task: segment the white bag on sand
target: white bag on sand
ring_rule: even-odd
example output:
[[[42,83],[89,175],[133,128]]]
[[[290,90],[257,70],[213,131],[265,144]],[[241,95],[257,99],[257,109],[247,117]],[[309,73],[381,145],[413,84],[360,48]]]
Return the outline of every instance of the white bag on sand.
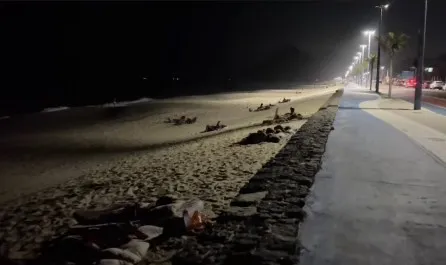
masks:
[[[113,259],[101,259],[98,264],[99,265],[134,265],[131,263],[123,260]]]
[[[138,230],[142,233],[148,237],[146,238],[144,239],[146,240],[150,240],[159,236],[162,234],[163,234],[163,228],[161,227],[149,225],[145,225],[138,228]]]
[[[142,258],[138,255],[130,251],[118,248],[109,248],[102,251],[102,256],[107,259],[112,259],[128,261],[128,262],[135,263],[139,262]]]
[[[121,246],[120,248],[124,249],[124,250],[132,253],[138,256],[139,257],[139,261],[138,262],[146,255],[150,245],[148,242],[145,242],[141,240],[136,239],[132,239],[127,243]]]

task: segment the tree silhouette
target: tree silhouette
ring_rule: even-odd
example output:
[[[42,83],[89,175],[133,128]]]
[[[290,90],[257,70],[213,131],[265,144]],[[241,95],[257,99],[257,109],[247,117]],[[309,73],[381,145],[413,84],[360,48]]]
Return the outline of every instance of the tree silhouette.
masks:
[[[371,54],[369,58],[368,58],[365,60],[369,63],[370,75],[370,90],[372,90],[372,85],[373,75],[374,65],[377,59],[377,56],[375,54]]]

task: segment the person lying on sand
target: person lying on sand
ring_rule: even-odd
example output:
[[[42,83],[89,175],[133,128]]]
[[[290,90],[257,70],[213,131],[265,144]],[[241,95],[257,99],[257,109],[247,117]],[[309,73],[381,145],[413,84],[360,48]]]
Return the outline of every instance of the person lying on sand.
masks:
[[[286,103],[291,101],[291,99],[282,98],[284,99],[278,102],[281,103]]]
[[[209,132],[218,130],[222,129],[226,127],[226,125],[221,125],[219,120],[216,125],[206,125],[206,128],[204,132]]]

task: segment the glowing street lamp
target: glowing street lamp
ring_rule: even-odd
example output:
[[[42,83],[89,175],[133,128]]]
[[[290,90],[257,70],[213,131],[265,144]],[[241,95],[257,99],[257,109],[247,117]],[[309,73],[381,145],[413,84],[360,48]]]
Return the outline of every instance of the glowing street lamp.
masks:
[[[364,51],[367,46],[368,45],[363,45],[365,44],[361,45],[360,46],[361,50],[362,49],[361,57],[362,55],[362,61],[364,61]]]
[[[366,30],[368,31],[364,31],[364,33],[367,37],[368,35],[368,53],[367,55],[369,59],[370,57],[371,41],[371,37],[375,34],[375,31],[373,30]]]

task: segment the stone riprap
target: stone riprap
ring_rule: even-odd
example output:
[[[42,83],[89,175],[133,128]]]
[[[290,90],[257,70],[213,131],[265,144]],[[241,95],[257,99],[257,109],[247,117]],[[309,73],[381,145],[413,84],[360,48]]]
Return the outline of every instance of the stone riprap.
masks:
[[[343,95],[341,90],[334,94],[330,101],[307,121],[280,152],[270,161],[240,190],[240,194],[232,201],[230,209],[219,216],[216,224],[205,232],[196,237],[182,237],[183,249],[173,257],[171,265],[253,264],[284,265],[298,264],[300,246],[297,238],[300,221],[306,216],[303,207],[307,196],[316,174],[320,168],[325,147],[338,107],[339,98]]]

